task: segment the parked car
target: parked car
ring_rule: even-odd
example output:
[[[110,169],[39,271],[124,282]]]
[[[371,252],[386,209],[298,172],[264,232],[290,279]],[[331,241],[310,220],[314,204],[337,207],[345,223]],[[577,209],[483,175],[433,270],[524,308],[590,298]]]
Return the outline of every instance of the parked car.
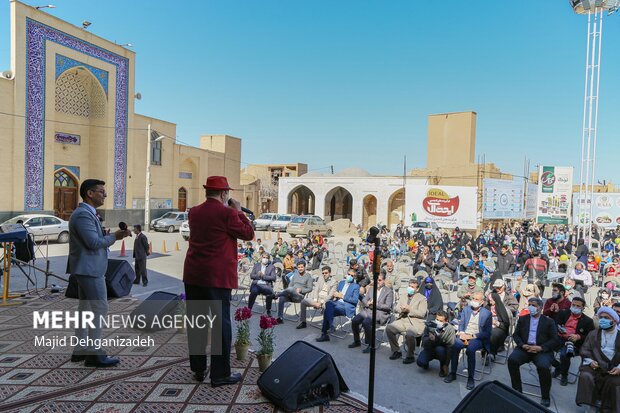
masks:
[[[187,241],[189,240],[190,229],[189,226],[189,221],[187,220],[182,223],[179,231],[184,240]]]
[[[57,241],[59,243],[67,243],[69,240],[69,233],[68,222],[52,215],[38,214],[28,214],[14,217],[4,222],[3,224],[15,224],[19,220],[23,221],[23,225],[27,228],[28,232],[33,235],[35,240],[41,240],[46,238]]]
[[[315,230],[320,230],[324,236],[331,236],[332,229],[326,224],[324,220],[315,216],[304,215],[293,218],[287,227],[287,233],[293,237],[300,235],[310,237]]]
[[[282,215],[278,215],[277,219],[271,223],[270,228],[271,231],[286,231],[287,227],[291,220],[297,216],[298,215],[292,214],[280,214]]]
[[[270,227],[273,222],[277,219],[278,215],[279,214],[271,213],[264,213],[259,216],[259,218],[253,221],[254,229],[257,230],[269,230]]]
[[[158,231],[166,231],[170,233],[174,232],[180,229],[182,223],[188,219],[188,215],[187,212],[168,212],[161,217],[157,219],[151,220],[150,226],[153,230]]]
[[[416,233],[420,230],[424,231],[425,238],[432,236],[436,238],[441,236],[437,223],[433,222],[418,221],[412,224],[412,233]]]

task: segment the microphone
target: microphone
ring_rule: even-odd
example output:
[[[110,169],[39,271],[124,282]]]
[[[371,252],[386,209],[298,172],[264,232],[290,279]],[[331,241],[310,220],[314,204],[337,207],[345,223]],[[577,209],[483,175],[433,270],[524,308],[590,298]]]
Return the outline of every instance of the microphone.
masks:
[[[242,212],[243,212],[250,215],[254,215],[253,211],[250,210],[242,206],[241,207]],[[231,197],[228,201],[228,205],[232,207],[233,206],[232,199]]]
[[[129,230],[128,229],[128,227],[126,223],[124,222],[120,222],[119,225],[119,229],[125,231]],[[129,236],[132,237],[132,233],[130,232],[129,231]]]

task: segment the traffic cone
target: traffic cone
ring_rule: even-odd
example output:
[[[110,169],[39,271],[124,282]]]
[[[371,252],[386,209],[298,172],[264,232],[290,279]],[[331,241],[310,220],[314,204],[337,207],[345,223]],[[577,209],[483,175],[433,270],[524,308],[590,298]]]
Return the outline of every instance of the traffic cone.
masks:
[[[149,242],[149,255],[152,255],[152,242]]]
[[[162,249],[162,253],[167,253],[166,244],[166,243],[164,239]]]
[[[123,239],[120,252],[120,257],[126,257],[126,251],[125,242]]]
[[[177,240],[175,247],[175,251],[180,251],[179,244]]]

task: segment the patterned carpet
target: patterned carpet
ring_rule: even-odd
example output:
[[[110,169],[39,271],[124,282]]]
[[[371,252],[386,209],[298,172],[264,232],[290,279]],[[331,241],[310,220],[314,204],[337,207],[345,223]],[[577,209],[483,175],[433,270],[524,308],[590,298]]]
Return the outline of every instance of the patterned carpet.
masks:
[[[244,362],[232,361],[233,371],[242,373],[243,381],[238,385],[213,388],[208,383],[196,384],[189,369],[185,334],[174,331],[165,331],[149,334],[155,341],[155,347],[107,348],[108,354],[121,356],[121,363],[116,367],[105,369],[88,368],[81,363],[70,363],[70,356],[64,348],[42,350],[34,344],[34,337],[41,334],[41,330],[33,330],[32,310],[63,310],[76,308],[77,300],[67,299],[62,295],[45,292],[41,295],[19,299],[25,303],[18,306],[0,307],[0,412],[25,413],[35,412],[60,413],[100,412],[105,413],[175,413],[179,412],[248,413],[275,412],[279,411],[262,396],[256,384],[259,374],[257,363],[253,358]],[[344,395],[329,405],[304,410],[304,412],[365,412],[367,406],[348,395]],[[110,313],[129,314],[140,301],[128,298],[110,300]],[[104,337],[134,337],[140,335],[137,330],[104,330]],[[62,334],[68,335],[71,331],[65,330]]]

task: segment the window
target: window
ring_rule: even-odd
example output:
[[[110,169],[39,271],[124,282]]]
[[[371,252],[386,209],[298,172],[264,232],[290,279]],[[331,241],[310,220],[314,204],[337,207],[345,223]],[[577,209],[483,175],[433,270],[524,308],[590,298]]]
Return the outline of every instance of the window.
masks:
[[[59,225],[60,223],[61,222],[57,219],[52,217],[44,217],[42,221],[42,225],[45,226]]]
[[[38,217],[35,217],[24,223],[30,227],[38,227],[42,225],[42,218]]]
[[[151,144],[151,164],[154,165],[161,165],[162,163],[161,159],[162,153],[162,141],[153,141]]]

